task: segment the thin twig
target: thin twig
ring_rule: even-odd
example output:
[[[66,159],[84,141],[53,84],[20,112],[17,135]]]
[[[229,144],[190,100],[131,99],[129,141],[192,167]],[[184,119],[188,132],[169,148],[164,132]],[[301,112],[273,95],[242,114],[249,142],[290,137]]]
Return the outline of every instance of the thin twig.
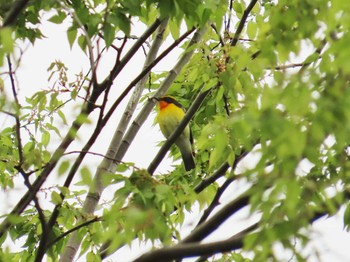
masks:
[[[93,46],[89,35],[85,28],[85,27],[75,12],[73,12],[62,3],[62,1],[57,1],[61,6],[61,7],[69,13],[77,23],[82,31],[84,35],[87,45],[89,54],[90,68],[91,68],[92,76],[91,82],[92,82],[94,86],[97,82],[96,70],[95,63],[94,55],[93,50]]]
[[[89,150],[96,140],[96,139],[105,125],[106,125],[112,115],[119,104],[124,98],[128,93],[137,83],[141,79],[168,54],[183,40],[192,32],[188,30],[183,36],[178,39],[168,48],[151,63],[132,81],[112,106],[106,115],[103,119],[98,129],[95,130],[88,141],[83,148],[81,152],[71,168],[67,176],[66,180],[64,184],[65,187],[69,187],[73,179],[75,174],[86,155]],[[49,227],[52,227],[55,222],[59,212],[60,205],[56,205],[54,210],[49,221]]]
[[[243,30],[244,26],[249,14],[257,2],[257,0],[252,0],[248,6],[245,10],[239,24],[237,28],[234,36],[231,42],[231,46],[236,46],[237,43],[239,39],[240,35]]]
[[[234,172],[238,164],[248,153],[248,151],[242,151],[240,155],[236,157],[234,162],[231,168],[231,172],[230,176],[224,183],[217,191],[211,203],[207,209],[204,212],[197,225],[197,226],[204,222],[209,216],[216,207],[220,204],[219,200],[222,195],[230,184],[234,181],[235,181],[236,175],[235,177]]]
[[[49,243],[47,244],[47,248],[49,248],[55,244],[55,243],[64,238],[68,235],[90,224],[97,222],[102,221],[102,218],[100,217],[96,217],[92,219],[84,222],[77,226],[76,226],[69,230],[63,233],[59,236],[57,237]]]
[[[165,143],[164,143],[151,163],[147,169],[148,173],[152,175],[158,166],[161,161],[164,157],[171,146],[180,135],[189,122],[197,111],[206,97],[210,92],[213,89],[209,88],[208,90],[201,93],[197,96],[186,113],[184,117],[174,131],[171,136],[169,136]]]
[[[229,15],[225,30],[225,31],[229,33],[230,29],[231,22],[231,18],[233,6],[233,0],[230,0],[229,9]]]

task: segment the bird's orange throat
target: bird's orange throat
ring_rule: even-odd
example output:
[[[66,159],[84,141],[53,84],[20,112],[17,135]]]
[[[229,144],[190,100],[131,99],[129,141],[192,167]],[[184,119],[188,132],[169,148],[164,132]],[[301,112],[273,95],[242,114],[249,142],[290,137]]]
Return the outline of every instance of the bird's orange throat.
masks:
[[[160,110],[164,109],[170,104],[164,101],[159,101],[159,106]]]

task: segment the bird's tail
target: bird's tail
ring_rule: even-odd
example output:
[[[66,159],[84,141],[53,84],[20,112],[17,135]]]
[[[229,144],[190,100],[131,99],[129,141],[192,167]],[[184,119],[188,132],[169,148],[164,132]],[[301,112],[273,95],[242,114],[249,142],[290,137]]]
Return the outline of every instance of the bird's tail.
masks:
[[[181,152],[184,164],[186,171],[189,171],[195,168],[195,163],[194,158],[192,154],[192,152],[185,151],[187,152]]]

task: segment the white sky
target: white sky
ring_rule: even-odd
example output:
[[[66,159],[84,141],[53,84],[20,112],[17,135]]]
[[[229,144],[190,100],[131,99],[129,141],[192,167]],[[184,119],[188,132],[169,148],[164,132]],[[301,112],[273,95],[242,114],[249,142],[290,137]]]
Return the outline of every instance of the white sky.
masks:
[[[59,60],[64,62],[69,69],[70,78],[82,70],[85,74],[89,67],[89,63],[82,51],[75,46],[71,51],[63,27],[48,22],[41,28],[47,38],[37,41],[33,47],[29,46],[23,56],[20,68],[17,73],[19,92],[19,96],[23,103],[23,98],[48,87],[48,75],[47,69],[52,61]],[[314,253],[314,248],[318,250],[320,260],[314,255],[307,261],[322,261],[343,262],[350,261],[348,246],[350,242],[350,234],[343,230],[342,216],[343,210],[340,214],[328,219],[321,219],[313,225],[313,236],[315,240],[310,243],[309,251]],[[127,154],[124,160],[136,162],[137,167],[147,167],[157,152],[156,144],[163,139],[157,128],[152,126],[153,116],[144,125]],[[252,220],[247,217],[246,209],[240,215],[229,220],[212,235],[210,239],[221,239],[241,230],[241,226]],[[143,54],[141,50],[135,60],[134,58],[125,70],[129,73],[123,74],[123,79],[117,79],[113,87],[118,91],[113,91],[117,98],[119,90],[123,89],[126,85],[141,69],[143,65]],[[91,151],[104,154],[107,148],[113,133],[118,123],[119,116],[124,109],[120,107],[114,115],[115,121],[111,121],[101,134],[100,138]],[[132,250],[124,248],[116,254],[109,257],[106,261],[128,262],[137,257],[139,253],[145,251],[139,248],[139,243],[134,243]],[[10,207],[23,195],[24,191],[19,189],[12,191],[0,192],[0,199],[4,200],[0,208],[0,215],[13,208]],[[240,182],[222,196],[222,203],[229,201],[241,191],[244,186],[244,182]],[[108,73],[114,61],[114,55],[105,56],[99,68],[99,75]],[[183,229],[184,234],[189,233],[199,217],[197,212],[192,212],[186,220]],[[176,62],[177,56],[173,55],[160,64],[158,68],[169,69]],[[102,159],[95,156],[88,156],[85,162],[92,166],[97,166]],[[165,172],[170,169],[169,165],[171,161],[167,158],[161,165],[157,172]],[[19,177],[16,181],[16,188],[24,187]],[[79,131],[82,137],[81,141],[85,143],[83,137],[89,129]],[[68,151],[75,149],[80,150],[79,145],[73,145]],[[286,261],[290,259],[289,254],[283,254]],[[68,120],[75,116],[67,116]],[[139,33],[144,28],[138,28]],[[51,182],[58,178],[51,178]],[[84,261],[83,257],[78,261]]]

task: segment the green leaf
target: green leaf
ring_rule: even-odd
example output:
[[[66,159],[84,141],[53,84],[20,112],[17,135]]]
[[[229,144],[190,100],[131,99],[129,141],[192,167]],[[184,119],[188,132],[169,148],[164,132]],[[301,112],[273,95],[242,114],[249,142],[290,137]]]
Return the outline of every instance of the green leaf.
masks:
[[[131,26],[131,22],[129,18],[123,13],[121,12],[119,12],[115,14],[116,25],[124,32],[126,36],[130,36]]]
[[[58,168],[58,175],[63,175],[68,169],[70,165],[70,162],[66,160],[67,161],[62,161]]]
[[[243,12],[242,5],[237,1],[233,1],[232,7],[235,12],[239,14],[242,14]]]
[[[101,262],[101,260],[100,256],[96,254],[91,251],[92,252],[87,253],[86,259],[88,260],[86,261],[93,262]]]
[[[86,52],[87,43],[86,39],[84,35],[80,35],[78,38],[78,43],[80,47],[83,52]]]
[[[257,34],[258,28],[258,27],[257,23],[256,23],[252,21],[248,23],[247,30],[248,37],[251,39],[255,39]]]
[[[51,202],[56,205],[60,204],[62,203],[62,199],[60,195],[60,194],[55,191],[54,190],[51,194]]]
[[[61,24],[66,18],[66,14],[63,12],[58,12],[58,14],[54,15],[50,18],[47,20],[49,21],[56,24]]]
[[[50,133],[46,131],[44,131],[42,135],[41,142],[45,147],[49,144],[50,140]]]
[[[68,123],[67,124],[67,120],[65,116],[65,115],[62,110],[58,110],[57,112],[64,124],[67,125]]]
[[[176,39],[179,37],[180,32],[180,28],[178,22],[174,20],[172,20],[169,22],[169,26],[170,32],[173,38]]]
[[[110,24],[111,23],[106,23],[104,26],[103,30],[104,32],[104,39],[107,47],[108,47],[113,43],[115,36],[115,27]]]
[[[71,49],[76,39],[77,35],[77,29],[74,27],[72,27],[68,29],[67,32],[67,36],[70,46]]]
[[[4,27],[6,28],[1,28],[0,33],[0,43],[5,53],[10,53],[13,51],[14,43],[14,42],[12,38],[12,29],[9,27]]]
[[[82,184],[87,185],[92,185],[92,175],[90,171],[87,167],[83,167],[80,172],[81,174],[82,180]]]

